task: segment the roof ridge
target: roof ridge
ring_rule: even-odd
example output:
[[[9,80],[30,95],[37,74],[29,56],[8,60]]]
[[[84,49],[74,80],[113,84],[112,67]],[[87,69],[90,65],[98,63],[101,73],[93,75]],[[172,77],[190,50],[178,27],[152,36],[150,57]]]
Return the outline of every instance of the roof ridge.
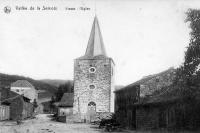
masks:
[[[25,80],[18,80],[16,81],[12,83],[11,82],[11,87],[29,87],[34,88],[34,87],[29,81]]]

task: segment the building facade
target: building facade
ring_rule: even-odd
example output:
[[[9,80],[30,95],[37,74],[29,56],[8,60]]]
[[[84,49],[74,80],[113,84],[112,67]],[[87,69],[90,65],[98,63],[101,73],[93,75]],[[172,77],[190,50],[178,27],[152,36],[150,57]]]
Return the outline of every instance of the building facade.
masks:
[[[60,102],[57,102],[53,104],[56,106],[57,114],[57,120],[61,122],[69,122],[65,119],[68,118],[70,116],[72,116],[73,112],[73,106],[74,98],[74,94],[72,93],[64,93],[62,97]]]
[[[120,121],[121,126],[125,127],[134,128],[136,127],[136,111],[134,107],[134,104],[139,101],[139,95],[140,89],[138,84],[138,86],[134,86],[130,85],[115,91],[115,113],[117,117],[116,118],[119,123]]]
[[[9,104],[10,108],[10,118],[11,120],[15,120],[19,118],[20,117],[22,119],[24,119],[32,117],[34,114],[34,107],[32,103],[30,103],[30,99],[29,99],[26,97],[20,95],[14,92],[10,91],[10,99],[6,101]]]
[[[143,97],[151,95],[154,93],[158,92],[164,87],[172,85],[173,81],[175,78],[176,69],[175,69],[172,67],[168,69],[157,74],[150,75],[145,77],[138,81],[132,84],[132,86],[136,85],[140,85],[140,96]]]
[[[107,57],[105,50],[101,33],[98,21],[96,16],[94,20],[91,32],[86,51],[85,55],[74,60],[74,95],[73,114],[81,114],[81,119],[91,120],[94,115],[98,112],[98,113],[103,112],[101,113],[110,112],[114,112],[114,93],[113,95],[114,87],[114,63],[112,59],[112,58]]]
[[[117,119],[122,125],[122,126],[130,128],[137,128],[137,129],[141,128],[141,126],[145,128],[151,128],[151,125],[155,126],[154,122],[156,121],[157,123],[158,118],[157,116],[159,111],[158,110],[153,108],[149,109],[148,108],[146,112],[146,106],[143,106],[142,100],[148,101],[150,100],[155,100],[150,102],[158,102],[163,103],[157,99],[153,99],[152,97],[159,95],[167,90],[171,84],[172,86],[173,80],[175,77],[175,68],[171,68],[167,70],[153,75],[147,76],[131,84],[120,89],[115,91],[115,111],[117,115]],[[145,113],[149,113],[151,115],[149,115]],[[138,104],[140,105],[135,105]]]
[[[2,95],[1,99],[2,103],[2,105],[5,105],[9,107],[10,108],[6,110],[6,112],[7,114],[9,110],[9,119],[14,120],[18,119],[20,117],[21,119],[25,119],[33,116],[34,114],[34,107],[32,103],[30,103],[30,99],[28,99],[28,98],[18,94],[18,93],[11,91],[10,92],[10,88],[4,88],[0,90]]]
[[[38,98],[38,94],[37,91],[33,85],[27,81],[25,80],[17,80],[17,81],[11,84],[11,91],[12,91],[20,95],[24,95],[23,96],[28,98],[32,101],[29,102],[34,102],[34,98],[37,102]]]

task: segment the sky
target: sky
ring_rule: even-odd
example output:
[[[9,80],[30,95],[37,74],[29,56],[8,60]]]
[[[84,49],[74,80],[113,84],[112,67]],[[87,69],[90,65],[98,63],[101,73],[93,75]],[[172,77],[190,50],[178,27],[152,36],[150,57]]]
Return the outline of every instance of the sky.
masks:
[[[127,0],[123,1],[101,0],[92,1],[80,0],[72,1],[56,0],[20,0],[16,1],[12,0],[0,0],[0,73],[13,74],[21,75],[37,79],[62,79],[66,80],[73,79],[73,67],[74,59],[84,55],[92,26],[93,20],[96,12],[98,18],[106,51],[108,56],[113,58],[115,65],[115,84],[120,85],[127,85],[136,81],[147,75],[158,73],[172,67],[177,67],[183,63],[184,59],[184,53],[189,42],[189,35],[190,29],[188,25],[185,21],[186,16],[185,13],[188,8],[197,8],[200,2],[196,1],[172,0],[167,1],[149,0],[135,0],[131,1]],[[37,5],[42,8],[42,6],[53,6],[57,7],[57,11],[49,10],[36,10]],[[17,7],[23,6],[29,8],[33,6],[35,10],[17,10]],[[6,13],[2,10],[7,6],[11,7],[11,13]],[[90,10],[80,10],[80,7],[85,7]],[[65,10],[73,7],[77,10]]]

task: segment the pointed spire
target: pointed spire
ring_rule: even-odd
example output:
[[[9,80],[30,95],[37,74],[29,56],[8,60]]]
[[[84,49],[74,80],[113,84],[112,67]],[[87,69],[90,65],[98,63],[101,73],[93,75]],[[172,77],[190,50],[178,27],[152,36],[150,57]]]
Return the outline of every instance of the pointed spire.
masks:
[[[93,57],[98,55],[102,55],[106,56],[105,48],[104,45],[100,29],[98,21],[96,14],[94,19],[92,28],[89,39],[86,51],[85,56],[88,56]]]

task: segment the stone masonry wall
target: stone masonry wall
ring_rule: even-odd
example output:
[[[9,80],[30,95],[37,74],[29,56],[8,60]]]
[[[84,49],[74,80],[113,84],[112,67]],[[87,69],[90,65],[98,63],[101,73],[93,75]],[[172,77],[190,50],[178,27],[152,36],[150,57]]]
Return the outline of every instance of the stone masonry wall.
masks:
[[[76,59],[74,65],[74,97],[73,114],[79,113],[79,109],[81,114],[83,114],[87,113],[87,109],[89,101],[90,102],[95,102],[96,104],[96,112],[110,112],[111,89],[112,83],[111,85],[112,80],[111,77],[112,73],[111,68],[111,61],[113,61],[109,58],[105,58],[107,59],[92,59],[88,60],[84,59]],[[95,66],[96,70],[94,73],[90,73],[88,69]],[[93,85],[91,84],[95,85],[95,89],[90,89],[89,85]]]
[[[169,86],[172,84],[175,77],[175,69],[171,68],[173,69],[170,69],[163,73],[155,75],[156,76],[152,76],[152,78],[148,78],[150,79],[140,84],[140,94],[141,96],[150,95],[154,93],[155,91],[159,91],[160,90],[164,87]]]

